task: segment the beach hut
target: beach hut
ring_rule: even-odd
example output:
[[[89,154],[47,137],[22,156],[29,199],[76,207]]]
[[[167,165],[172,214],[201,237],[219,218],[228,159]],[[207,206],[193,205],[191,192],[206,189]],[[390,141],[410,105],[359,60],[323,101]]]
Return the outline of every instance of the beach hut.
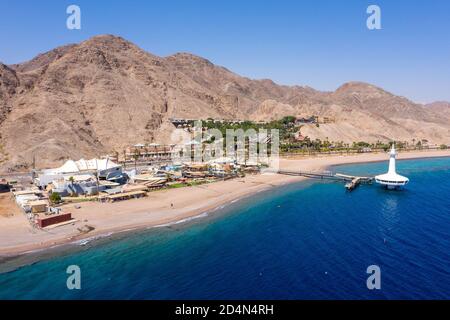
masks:
[[[28,206],[30,207],[32,213],[42,213],[47,212],[49,204],[48,201],[44,200],[34,200],[36,201],[32,201],[28,202]]]

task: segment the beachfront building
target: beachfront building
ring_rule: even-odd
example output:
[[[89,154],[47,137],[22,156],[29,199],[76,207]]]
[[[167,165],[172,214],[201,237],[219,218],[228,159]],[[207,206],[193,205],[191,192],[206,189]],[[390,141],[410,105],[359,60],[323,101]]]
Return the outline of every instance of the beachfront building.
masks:
[[[14,191],[13,194],[15,200],[18,206],[24,210],[26,212],[31,211],[31,209],[29,205],[29,203],[33,202],[38,201],[44,198],[43,192],[41,190],[35,189],[27,189],[29,190]]]
[[[148,173],[145,173],[136,175],[132,178],[132,182],[136,184],[137,184],[137,186],[145,187],[147,189],[153,189],[160,188],[164,187],[167,181],[167,177],[158,176]],[[124,189],[130,188],[130,186],[125,186]]]
[[[60,167],[58,168],[44,170],[38,173],[34,180],[35,185],[41,188],[46,188],[51,183],[55,181],[79,180],[88,180],[94,177],[95,179],[113,181],[120,183],[125,179],[121,166],[111,161],[111,160],[107,158],[105,159],[94,159],[88,160],[82,159],[77,161],[69,160]]]
[[[238,165],[236,159],[229,157],[219,157],[221,158],[214,159],[209,161],[209,169],[210,173],[214,176],[223,178],[225,176],[234,176],[241,167],[242,166]]]
[[[120,184],[116,182],[112,181],[104,180],[97,180],[95,176],[87,174],[85,175],[75,175],[70,177],[66,176],[62,178],[53,180],[50,184],[46,186],[47,191],[56,192],[62,196],[75,195],[87,195],[85,196],[95,195],[102,191],[119,186]]]
[[[72,215],[70,212],[54,213],[43,213],[42,212],[35,214],[34,218],[36,225],[40,228],[44,228],[52,226],[61,225],[69,223],[73,223],[75,221],[72,217]]]
[[[385,174],[375,176],[375,181],[389,189],[394,189],[402,187],[409,182],[409,178],[397,174],[396,169],[396,156],[397,154],[395,149],[395,145],[393,144],[390,152],[389,167],[388,172]]]

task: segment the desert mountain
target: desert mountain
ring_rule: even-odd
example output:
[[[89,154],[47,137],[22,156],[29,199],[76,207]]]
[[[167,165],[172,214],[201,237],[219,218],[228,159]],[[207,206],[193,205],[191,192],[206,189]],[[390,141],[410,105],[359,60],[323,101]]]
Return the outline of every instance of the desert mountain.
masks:
[[[38,56],[30,61],[15,65],[0,65],[0,165],[3,170],[29,167],[35,157],[37,167],[54,165],[68,158],[93,157],[120,150],[131,144],[156,142],[167,143],[174,128],[170,122],[170,118],[204,119],[208,118],[264,120],[276,119],[286,115],[304,116],[317,115],[334,119],[334,123],[303,127],[302,133],[313,138],[348,141],[359,141],[427,139],[435,143],[448,143],[450,139],[450,116],[430,107],[419,105],[369,84],[354,82],[345,84],[333,92],[321,92],[308,87],[279,85],[270,80],[252,80],[238,75],[203,58],[187,53],[180,53],[167,57],[159,57],[146,52],[122,38],[110,35],[94,37],[79,44],[63,46]]]
[[[450,102],[442,101],[438,101],[426,105],[426,107],[442,117],[449,119],[450,119]]]

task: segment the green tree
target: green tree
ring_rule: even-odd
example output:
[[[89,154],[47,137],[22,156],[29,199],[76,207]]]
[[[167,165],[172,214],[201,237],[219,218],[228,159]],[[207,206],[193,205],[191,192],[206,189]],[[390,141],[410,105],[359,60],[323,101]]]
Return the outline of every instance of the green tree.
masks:
[[[73,185],[75,180],[73,176],[71,176],[70,178],[69,176],[69,181],[71,185],[72,188],[70,189],[73,190]],[[71,190],[71,196],[75,196],[75,195]]]
[[[292,116],[286,116],[282,118],[281,121],[284,125],[291,125],[295,123],[296,119],[296,117]]]
[[[50,195],[49,199],[52,204],[56,204],[61,202],[61,198],[60,194],[56,192],[52,192]]]

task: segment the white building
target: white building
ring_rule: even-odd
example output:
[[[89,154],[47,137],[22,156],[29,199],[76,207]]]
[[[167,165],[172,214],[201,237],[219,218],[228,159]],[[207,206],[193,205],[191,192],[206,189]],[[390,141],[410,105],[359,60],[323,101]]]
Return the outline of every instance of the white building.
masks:
[[[389,167],[388,172],[385,174],[375,176],[375,181],[380,184],[390,189],[395,189],[401,187],[405,185],[409,182],[409,179],[396,173],[396,154],[397,156],[394,143],[390,152]]]

